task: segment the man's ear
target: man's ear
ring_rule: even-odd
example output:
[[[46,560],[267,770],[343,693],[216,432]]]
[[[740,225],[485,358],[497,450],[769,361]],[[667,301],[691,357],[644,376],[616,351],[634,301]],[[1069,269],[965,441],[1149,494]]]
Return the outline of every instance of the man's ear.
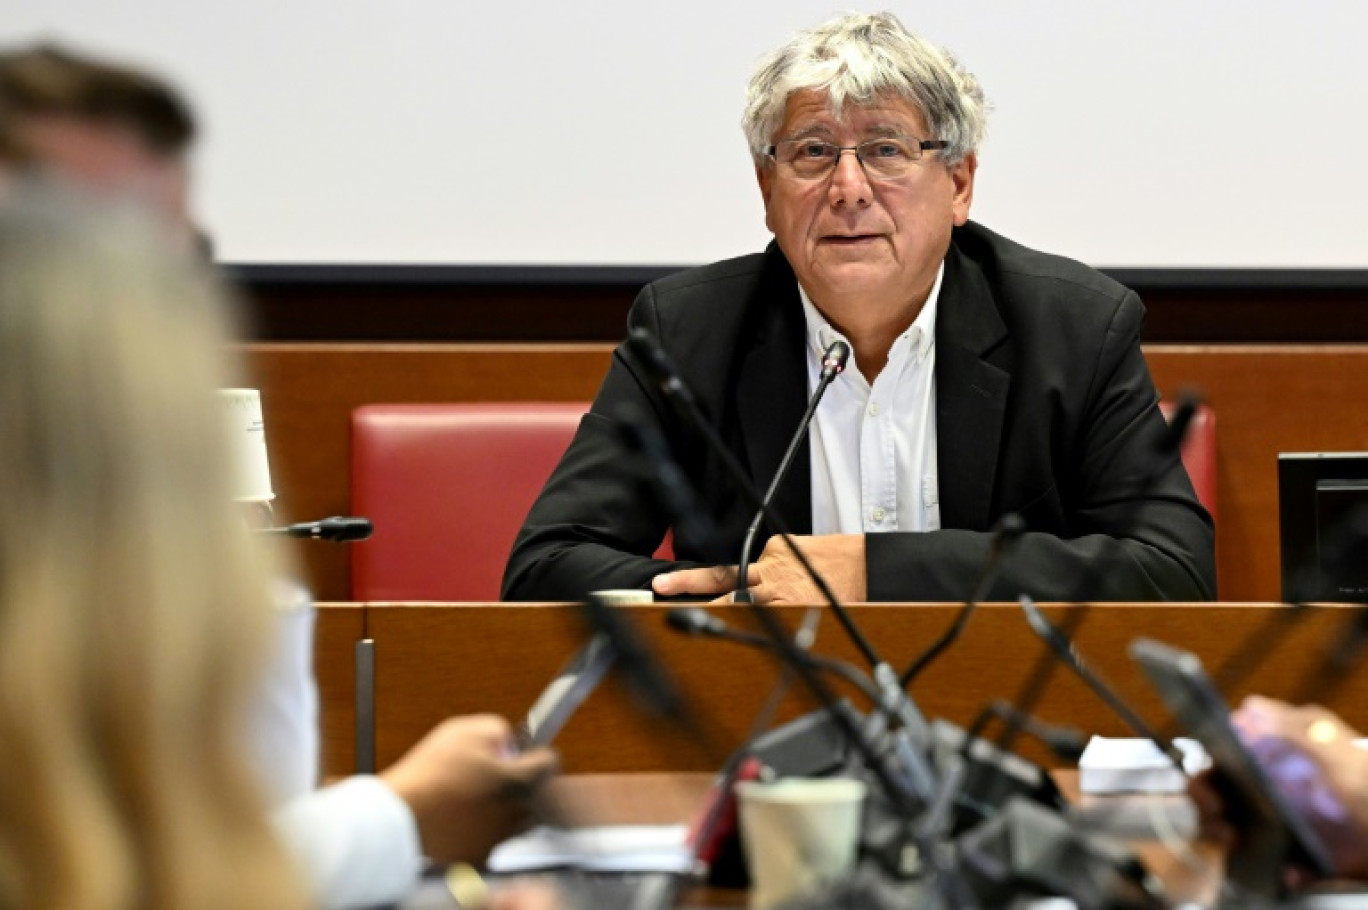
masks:
[[[955,226],[962,226],[968,219],[973,197],[973,189],[977,166],[976,153],[970,152],[960,161],[948,169],[953,185],[952,209]]]
[[[770,220],[770,204],[773,185],[774,173],[772,168],[763,164],[757,164],[755,170],[757,180],[760,190],[765,210],[765,220],[766,226],[773,234],[774,230]]]

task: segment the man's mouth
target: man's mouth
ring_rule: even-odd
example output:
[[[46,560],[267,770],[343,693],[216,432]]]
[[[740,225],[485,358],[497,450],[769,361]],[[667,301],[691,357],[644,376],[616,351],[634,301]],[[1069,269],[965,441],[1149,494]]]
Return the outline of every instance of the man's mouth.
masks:
[[[823,242],[839,245],[856,245],[877,240],[882,235],[876,234],[843,234],[841,235],[828,235],[823,238]]]

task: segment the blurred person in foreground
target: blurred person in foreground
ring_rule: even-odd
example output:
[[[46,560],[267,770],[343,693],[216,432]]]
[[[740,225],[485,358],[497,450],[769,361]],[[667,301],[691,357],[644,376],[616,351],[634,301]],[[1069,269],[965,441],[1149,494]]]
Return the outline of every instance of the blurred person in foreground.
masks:
[[[1044,600],[1207,600],[1215,596],[1214,531],[1173,448],[1139,344],[1145,311],[1135,293],[1081,263],[1027,249],[969,220],[987,103],[977,80],[944,51],[905,29],[892,15],[848,13],[799,34],[761,61],[748,87],[743,125],[773,243],[764,252],[677,273],[646,286],[630,311],[629,325],[651,332],[758,489],[767,488],[818,378],[823,352],[837,340],[850,346],[851,361],[831,386],[774,507],[839,599],[851,601],[957,601],[969,594],[994,544],[993,527],[1005,514],[1019,514],[1028,529],[1002,566],[987,599],[1013,599],[1023,591]],[[755,509],[693,426],[680,416],[647,369],[620,347],[588,416],[521,529],[505,574],[503,596],[511,600],[574,600],[597,588],[651,588],[661,596],[718,597],[737,587],[737,570],[711,554],[737,555]],[[652,476],[614,424],[628,416],[664,440],[719,531],[717,541],[691,539],[675,528],[676,563],[651,559],[674,517],[644,493]],[[747,575],[753,598],[760,602],[820,603],[822,595],[781,541],[772,537]],[[686,126],[657,142],[692,143]]]
[[[1368,881],[1368,750],[1359,743],[1360,735],[1333,712],[1316,705],[1296,706],[1261,696],[1249,696],[1232,714],[1232,722],[1271,783],[1279,788],[1291,808],[1302,816],[1327,849],[1337,876]],[[1219,784],[1208,774],[1194,779],[1189,791],[1199,809],[1205,834],[1233,849],[1240,848],[1240,830],[1227,816],[1231,809],[1221,801]],[[1311,871],[1291,864],[1283,873],[1290,887],[1302,887],[1312,882]]]
[[[14,185],[0,205],[0,514],[0,738],[6,754],[0,773],[0,906],[107,908],[304,907],[307,892],[268,823],[257,776],[246,758],[243,725],[270,633],[266,560],[229,505],[226,430],[211,404],[212,389],[226,379],[216,294],[195,267],[161,253],[140,219],[85,210]]]
[[[540,785],[555,772],[556,757],[546,749],[513,756],[508,722],[490,715],[448,718],[380,776],[358,775],[316,791],[319,749],[316,687],[312,669],[314,610],[306,592],[277,575],[273,585],[273,630],[269,659],[251,708],[248,738],[280,831],[303,866],[315,898],[328,908],[367,906],[398,900],[415,882],[424,860],[481,862],[493,846],[525,824]],[[41,178],[103,201],[127,203],[151,215],[161,239],[174,247],[208,249],[190,214],[188,158],[196,129],[190,106],[171,86],[150,74],[48,45],[0,52],[0,173]],[[209,297],[222,294],[206,274]]]
[[[251,723],[278,616],[267,579],[280,577],[230,501],[229,437],[212,392],[235,379],[225,349],[223,293],[201,260],[170,250],[159,232],[131,211],[97,211],[47,187],[16,181],[0,205],[0,514],[0,733],[8,758],[0,782],[0,906],[289,907],[307,893],[326,907],[366,906],[396,900],[415,883],[424,855],[439,861],[481,862],[493,845],[525,824],[531,798],[556,765],[548,750],[513,755],[507,722],[489,715],[448,719],[378,777],[360,776],[289,800],[275,812],[275,823],[300,863],[308,889],[293,884],[290,864],[275,852],[261,786],[273,773],[246,760],[256,742]],[[267,756],[290,767],[293,755]]]
[[[188,246],[207,243],[194,225],[190,208],[190,155],[198,128],[188,102],[169,85],[136,69],[70,52],[54,45],[43,44],[0,51],[0,133],[7,134],[12,160],[104,195],[131,199],[155,212],[169,237]]]

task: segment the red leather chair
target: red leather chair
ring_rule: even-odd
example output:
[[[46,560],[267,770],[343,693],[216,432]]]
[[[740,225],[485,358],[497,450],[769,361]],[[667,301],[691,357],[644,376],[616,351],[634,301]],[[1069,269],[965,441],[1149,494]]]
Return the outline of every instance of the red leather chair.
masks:
[[[1199,500],[1212,516],[1214,522],[1217,518],[1216,421],[1213,410],[1203,403],[1197,407],[1181,446],[1180,455]],[[1171,419],[1178,405],[1169,401],[1161,401],[1160,406],[1166,419]]]
[[[373,519],[374,537],[352,546],[352,598],[361,601],[498,601],[503,570],[518,528],[574,434],[588,403],[514,403],[369,405],[357,408],[352,415],[352,512]]]

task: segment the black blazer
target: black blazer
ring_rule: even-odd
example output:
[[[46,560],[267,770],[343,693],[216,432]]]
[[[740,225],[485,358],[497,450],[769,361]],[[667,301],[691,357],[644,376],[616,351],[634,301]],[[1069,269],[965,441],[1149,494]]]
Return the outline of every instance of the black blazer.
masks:
[[[1198,502],[1176,452],[1163,450],[1166,428],[1139,344],[1145,311],[1135,293],[1079,263],[1027,249],[972,223],[955,230],[946,259],[936,324],[936,388],[940,531],[866,534],[868,592],[870,600],[955,601],[966,598],[990,548],[995,520],[1015,511],[1029,529],[1007,558],[989,597],[1009,600],[1024,592],[1043,600],[1206,600],[1216,594],[1212,520]],[[717,458],[623,347],[619,347],[594,404],[518,535],[505,575],[503,597],[512,600],[575,600],[595,589],[648,587],[651,576],[678,566],[650,558],[668,528],[676,525],[675,555],[684,564],[734,563],[754,508],[732,483]],[[629,314],[629,325],[646,327],[660,342],[705,412],[760,489],[767,487],[807,401],[805,322],[793,270],[773,243],[765,252],[682,272],[644,287]],[[714,529],[685,533],[657,493],[660,471],[625,439],[617,423],[626,419],[661,435],[694,490],[695,509]],[[775,505],[791,533],[808,533],[811,527],[810,461],[803,446]]]

